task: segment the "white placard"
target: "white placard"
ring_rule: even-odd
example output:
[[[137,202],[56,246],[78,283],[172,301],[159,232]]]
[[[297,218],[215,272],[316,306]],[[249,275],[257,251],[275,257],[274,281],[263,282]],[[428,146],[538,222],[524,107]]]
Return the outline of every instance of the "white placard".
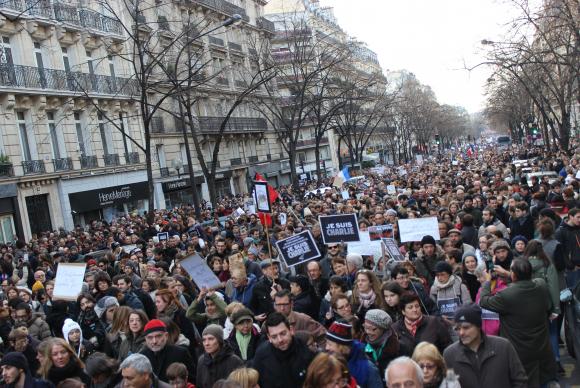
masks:
[[[387,185],[387,192],[389,195],[393,195],[397,193],[395,185]]]
[[[342,198],[343,200],[347,200],[350,199],[350,195],[348,191],[347,192],[346,190],[341,192]]]
[[[460,163],[457,161],[452,161],[452,165],[455,166],[456,166]]]
[[[53,299],[57,300],[58,299],[63,300],[76,301],[82,289],[86,267],[86,263],[59,263],[57,269],[53,294]]]
[[[179,262],[180,266],[187,271],[198,288],[207,287],[208,289],[220,286],[221,282],[199,254],[196,253]]]
[[[280,224],[282,225],[286,225],[287,221],[287,215],[284,213],[280,213],[279,216]]]
[[[365,256],[382,256],[381,240],[371,241],[368,231],[360,231],[359,233],[360,241],[356,242],[351,242],[347,243],[347,247],[348,253],[356,253]]]
[[[437,217],[427,217],[429,218],[407,219],[402,219],[398,220],[399,230],[401,242],[421,241],[424,236],[429,235],[433,237],[436,241],[440,240]]]

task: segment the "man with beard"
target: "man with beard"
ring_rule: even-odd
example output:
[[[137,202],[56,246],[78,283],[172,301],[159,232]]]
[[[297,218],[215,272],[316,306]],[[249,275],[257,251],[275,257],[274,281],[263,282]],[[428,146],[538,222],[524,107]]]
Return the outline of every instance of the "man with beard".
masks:
[[[508,238],[509,234],[506,227],[496,216],[495,211],[490,205],[483,210],[482,214],[483,224],[479,227],[478,232],[478,238],[480,238],[489,232],[487,232],[486,228],[493,225],[501,232],[504,238]]]
[[[33,378],[26,359],[20,352],[12,352],[4,355],[0,362],[0,366],[2,370],[2,378],[4,382],[3,386],[13,388],[51,388],[54,386],[50,382],[43,380]]]

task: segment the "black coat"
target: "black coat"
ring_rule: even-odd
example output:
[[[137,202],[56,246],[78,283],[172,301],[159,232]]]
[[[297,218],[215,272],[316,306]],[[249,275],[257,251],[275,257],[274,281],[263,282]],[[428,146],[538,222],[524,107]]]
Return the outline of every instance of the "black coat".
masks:
[[[270,295],[272,284],[271,280],[264,275],[256,284],[253,289],[249,307],[253,311],[255,315],[268,314],[274,311],[273,301]],[[279,278],[275,281],[284,289],[290,290],[290,285],[287,280]]]
[[[254,358],[256,350],[261,343],[262,339],[261,335],[255,327],[252,327],[251,338],[248,347],[246,357],[247,355],[247,360],[245,360],[248,364]],[[236,339],[236,330],[234,329],[226,340],[226,342],[237,356],[241,358],[241,354],[239,346]]]
[[[212,357],[206,353],[200,356],[198,363],[198,373],[196,379],[196,388],[212,388],[215,382],[220,379],[226,379],[233,370],[244,366],[244,362],[237,356],[232,351],[227,344],[218,351],[215,357]]]
[[[156,353],[146,347],[141,353],[147,357],[151,362],[154,374],[162,381],[168,381],[167,379],[166,372],[169,365],[175,362],[180,362],[186,365],[190,382],[194,382],[196,374],[196,363],[189,353],[189,351],[179,346],[171,345],[166,345],[162,350]]]
[[[530,241],[534,238],[534,225],[532,217],[530,215],[526,215],[521,219],[512,219],[509,224],[510,230],[510,235],[512,238],[516,236],[521,235],[525,237]]]
[[[393,329],[398,333],[401,351],[401,354],[411,356],[416,346],[421,342],[426,341],[435,345],[441,353],[451,342],[451,340],[447,325],[442,320],[440,317],[424,315],[421,322],[419,324],[415,336],[412,335],[405,326],[404,319],[402,319],[393,324]]]
[[[281,351],[273,347],[272,343],[266,342],[259,346],[251,366],[259,372],[259,384],[261,388],[299,388],[303,385],[308,367],[315,356],[305,344],[297,338],[294,337],[289,349],[285,351]]]

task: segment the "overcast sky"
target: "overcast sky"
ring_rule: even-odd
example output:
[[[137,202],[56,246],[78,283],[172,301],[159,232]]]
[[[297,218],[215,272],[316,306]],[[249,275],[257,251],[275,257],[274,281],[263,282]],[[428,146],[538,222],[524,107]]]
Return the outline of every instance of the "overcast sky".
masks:
[[[370,48],[378,54],[381,65],[385,71],[390,70],[406,69],[414,73],[421,82],[432,87],[440,103],[464,106],[471,113],[481,110],[484,106],[483,85],[491,71],[486,68],[479,68],[470,72],[463,70],[464,66],[473,66],[482,60],[481,39],[498,40],[513,9],[508,7],[502,0],[320,0],[323,5],[332,6],[339,23],[347,33],[366,42]]]

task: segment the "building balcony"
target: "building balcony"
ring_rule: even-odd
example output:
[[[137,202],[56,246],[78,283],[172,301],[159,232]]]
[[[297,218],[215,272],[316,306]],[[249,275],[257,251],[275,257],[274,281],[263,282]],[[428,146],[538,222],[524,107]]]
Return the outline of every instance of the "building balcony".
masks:
[[[248,159],[249,163],[257,163],[259,159],[258,160],[258,156],[249,156]]]
[[[80,162],[82,170],[83,169],[87,169],[98,168],[98,164],[97,157],[93,155],[84,155],[80,157]]]
[[[215,79],[217,84],[225,86],[229,86],[229,81],[227,77],[219,76],[215,77]]]
[[[243,52],[242,45],[239,44],[234,42],[228,42],[228,46],[230,50],[238,51],[239,52]]]
[[[103,157],[105,166],[119,166],[120,164],[120,159],[118,154],[105,154]]]
[[[123,35],[124,30],[121,22],[103,15],[96,11],[74,5],[57,2],[52,3],[48,0],[2,0],[0,7],[28,15],[71,24],[80,27],[90,28],[105,33],[112,33],[118,35]]]
[[[269,20],[263,17],[259,17],[256,22],[257,26],[261,29],[272,34],[275,34],[276,32],[275,28],[275,24]]]
[[[43,160],[33,160],[29,161],[22,161],[23,171],[25,175],[38,174],[44,173],[46,172],[45,165]]]
[[[207,168],[211,170],[213,166],[213,163],[211,162],[206,162],[206,164]],[[219,160],[217,161],[216,161],[215,165],[216,169],[219,169],[221,166],[221,164]]]
[[[125,153],[125,164],[139,164],[140,162],[140,157],[138,152],[128,152],[130,153]]]
[[[267,130],[267,124],[265,118],[239,117],[230,117],[225,128],[225,133],[263,132]],[[221,117],[202,116],[198,118],[199,128],[202,133],[213,133],[218,132],[225,118]]]
[[[192,3],[199,4],[211,9],[225,14],[230,17],[235,14],[239,14],[245,22],[249,22],[249,18],[244,8],[242,8],[236,5],[224,0],[186,0],[186,2]]]
[[[169,168],[167,167],[160,167],[160,173],[161,177],[169,177],[170,175]]]
[[[11,163],[0,163],[0,177],[13,177],[14,175],[14,171],[13,164]]]
[[[209,36],[209,43],[212,45],[218,46],[225,47],[225,43],[223,39],[212,36]]]
[[[0,87],[50,90],[70,92],[77,94],[81,93],[96,94],[119,95],[127,96],[136,95],[138,91],[138,84],[135,80],[124,78],[78,72],[69,72],[61,70],[41,68],[30,66],[7,64],[0,64]]]
[[[233,166],[241,166],[242,164],[242,159],[240,158],[232,158],[230,161],[230,165]]]
[[[55,172],[56,171],[68,171],[73,169],[73,166],[72,159],[69,157],[65,158],[57,158],[52,160]]]
[[[150,123],[150,129],[152,133],[164,133],[165,131],[165,127],[164,122],[162,117],[152,117]]]
[[[315,139],[310,139],[306,140],[298,140],[295,147],[300,148],[309,147],[313,147],[317,144]],[[323,137],[320,141],[319,145],[327,145],[328,143],[328,139],[327,137]]]

